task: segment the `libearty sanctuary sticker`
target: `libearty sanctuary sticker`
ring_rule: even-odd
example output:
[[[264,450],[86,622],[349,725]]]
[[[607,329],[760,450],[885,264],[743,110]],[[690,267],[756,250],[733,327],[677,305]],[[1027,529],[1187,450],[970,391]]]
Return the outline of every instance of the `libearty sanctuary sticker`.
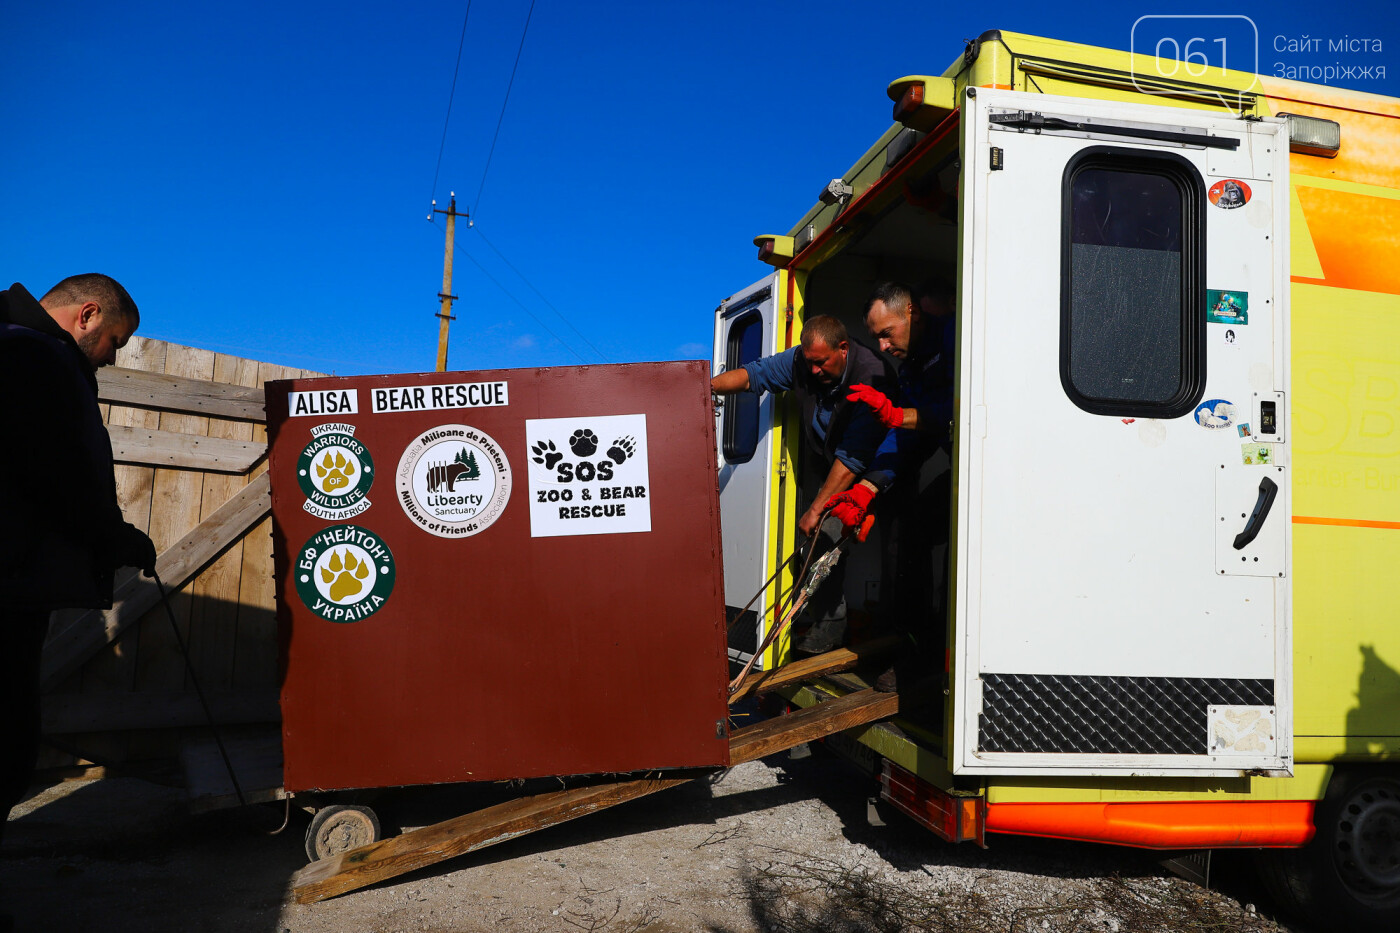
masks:
[[[510,498],[512,479],[510,463],[500,445],[483,431],[463,424],[444,424],[429,429],[416,437],[403,452],[396,473],[396,490],[399,503],[409,518],[425,530],[440,537],[455,538],[471,536],[485,530],[499,518]]]
[[[646,418],[645,414],[526,420],[531,537],[647,532],[651,530],[649,469]]]
[[[325,528],[309,539],[299,552],[295,570],[295,588],[304,605],[321,618],[338,623],[356,622],[375,614],[386,603],[393,589],[395,577],[394,557],[386,544],[371,531],[353,524],[342,524]]]
[[[311,429],[312,438],[300,454],[297,464],[297,480],[306,498],[302,509],[315,516],[326,519],[339,520],[359,515],[372,505],[367,495],[374,477],[374,463],[366,446],[353,437],[356,429],[353,425],[332,422],[318,425]]]

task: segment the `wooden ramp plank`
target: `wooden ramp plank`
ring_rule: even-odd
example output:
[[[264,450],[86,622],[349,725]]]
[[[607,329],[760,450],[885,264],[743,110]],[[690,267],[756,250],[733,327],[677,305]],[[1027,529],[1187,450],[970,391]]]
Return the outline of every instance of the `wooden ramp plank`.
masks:
[[[892,653],[900,641],[899,636],[887,636],[847,648],[842,648],[793,662],[769,671],[752,673],[729,699],[730,705],[751,695],[771,692],[778,688],[808,681],[852,669],[864,661]]]
[[[731,765],[754,760],[819,738],[896,715],[899,708],[899,694],[863,690],[782,716],[772,718],[734,733],[730,742]]]
[[[688,782],[700,774],[690,773],[680,776],[617,781],[520,798],[309,864],[294,875],[292,888],[299,903],[311,903],[338,895],[504,841]],[[753,760],[840,731],[894,715],[898,710],[898,695],[865,690],[752,726],[734,733],[729,744],[732,764]]]
[[[346,852],[335,857],[311,863],[294,876],[293,887],[298,903],[311,903],[347,892],[631,800],[688,782],[691,777],[613,782],[521,798]]]

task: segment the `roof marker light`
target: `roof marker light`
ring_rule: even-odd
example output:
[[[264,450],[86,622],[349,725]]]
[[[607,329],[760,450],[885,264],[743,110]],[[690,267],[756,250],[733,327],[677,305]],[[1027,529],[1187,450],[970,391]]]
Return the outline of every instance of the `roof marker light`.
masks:
[[[1338,122],[1326,119],[1289,113],[1279,113],[1278,116],[1287,118],[1291,152],[1331,158],[1335,158],[1339,151],[1341,139],[1341,128]]]
[[[777,267],[785,267],[794,254],[794,242],[792,236],[762,235],[753,239],[753,244],[758,247],[758,260]]]
[[[924,104],[925,88],[924,83],[911,83],[905,89],[900,99],[895,102],[893,109],[893,118],[895,122],[907,123]]]

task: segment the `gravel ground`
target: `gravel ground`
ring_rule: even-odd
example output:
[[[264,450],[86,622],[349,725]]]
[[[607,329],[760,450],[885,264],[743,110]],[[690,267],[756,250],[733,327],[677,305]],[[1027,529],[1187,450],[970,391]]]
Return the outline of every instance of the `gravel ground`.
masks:
[[[484,930],[757,933],[879,931],[1142,933],[1190,930],[1304,933],[1273,921],[1253,905],[1258,889],[1234,861],[1217,858],[1212,892],[1167,874],[1150,854],[1121,849],[995,836],[989,849],[946,845],[921,828],[893,816],[886,827],[870,827],[865,813],[870,784],[843,762],[820,754],[796,761],[782,755],[738,767],[711,782],[699,781],[326,902],[298,906],[288,894],[288,880],[303,864],[304,816],[294,811],[289,829],[272,837],[282,811],[263,808],[189,816],[179,792],[131,779],[63,783],[44,790],[12,813],[0,852],[0,910],[15,914],[16,931],[323,933],[463,933]],[[405,829],[425,825],[492,802],[510,789],[499,787],[400,791],[374,802],[376,809]]]

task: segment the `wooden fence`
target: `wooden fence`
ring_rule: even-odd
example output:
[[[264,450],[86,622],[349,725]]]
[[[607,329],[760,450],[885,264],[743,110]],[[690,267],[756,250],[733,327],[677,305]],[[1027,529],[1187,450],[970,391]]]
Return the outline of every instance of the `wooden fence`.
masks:
[[[118,355],[116,366],[99,370],[99,392],[115,455],[118,496],[126,519],[151,535],[159,555],[157,566],[190,653],[191,664],[219,722],[234,727],[278,722],[278,644],[275,611],[263,385],[270,380],[318,374],[136,336]],[[45,748],[40,769],[98,764],[148,774],[176,774],[172,766],[186,741],[206,738],[205,717],[154,582],[125,569],[118,574],[113,610],[55,612],[43,658]]]

